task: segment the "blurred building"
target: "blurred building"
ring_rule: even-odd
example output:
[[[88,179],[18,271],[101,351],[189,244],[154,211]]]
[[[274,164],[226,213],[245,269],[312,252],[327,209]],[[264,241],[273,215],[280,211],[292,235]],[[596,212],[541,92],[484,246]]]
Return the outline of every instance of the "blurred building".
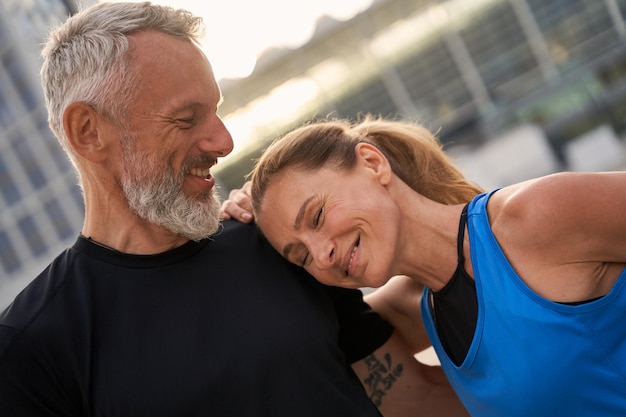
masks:
[[[624,158],[623,136],[626,132],[626,0],[377,0],[369,9],[347,22],[320,19],[316,33],[309,43],[296,50],[269,50],[261,59],[251,76],[242,80],[223,80],[221,84],[226,100],[221,112],[237,140],[236,153],[219,165],[217,175],[224,191],[240,186],[258,154],[276,136],[309,119],[332,117],[356,118],[365,113],[419,121],[434,130],[470,177],[486,187],[497,186],[564,169],[591,170],[623,168]]]
[[[420,121],[435,131],[468,175],[486,187],[503,185],[529,177],[565,169],[592,170],[623,168],[626,123],[626,0],[376,0],[369,9],[344,22],[322,17],[311,40],[297,49],[269,49],[260,59],[254,72],[248,78],[219,80],[226,100],[219,110],[236,141],[236,151],[218,165],[216,174],[223,197],[232,187],[239,187],[252,167],[252,161],[271,140],[307,120],[329,117],[357,118],[366,113]],[[48,30],[76,10],[73,0],[1,0],[0,11],[0,309],[58,253],[74,241],[83,221],[83,204],[74,171],[49,130],[39,80],[40,46]],[[86,6],[96,0],[81,0]]]
[[[0,308],[6,305],[25,284],[37,275],[54,256],[74,240],[82,224],[83,204],[75,173],[48,127],[46,111],[39,79],[40,57],[40,48],[51,26],[57,25],[77,9],[73,0],[1,0],[0,5]]]

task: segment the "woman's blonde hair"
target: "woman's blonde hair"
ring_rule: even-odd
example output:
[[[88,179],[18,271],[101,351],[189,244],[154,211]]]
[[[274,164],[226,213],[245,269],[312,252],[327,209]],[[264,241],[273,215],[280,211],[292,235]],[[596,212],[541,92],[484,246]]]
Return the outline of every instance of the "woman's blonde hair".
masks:
[[[355,166],[356,160],[355,146],[361,142],[373,144],[386,156],[394,173],[414,190],[428,198],[444,204],[458,204],[469,201],[484,190],[464,177],[444,151],[440,142],[427,128],[415,123],[379,118],[368,115],[358,122],[351,122],[347,120],[331,120],[312,123],[299,127],[273,142],[264,152],[255,165],[251,175],[251,191],[254,210],[259,213],[266,190],[275,176],[287,168],[294,168],[306,170],[315,170],[328,165],[338,169],[349,169]]]

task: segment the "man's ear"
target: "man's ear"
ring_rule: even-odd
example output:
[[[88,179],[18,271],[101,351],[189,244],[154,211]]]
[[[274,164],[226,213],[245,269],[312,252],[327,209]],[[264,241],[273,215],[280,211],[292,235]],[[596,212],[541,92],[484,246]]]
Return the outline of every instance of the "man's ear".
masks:
[[[357,158],[357,163],[371,170],[378,178],[381,184],[385,185],[389,183],[393,174],[388,160],[384,154],[382,153],[380,149],[369,143],[361,142],[356,145],[355,150]]]
[[[102,162],[107,156],[107,145],[102,130],[104,122],[100,116],[90,105],[80,102],[73,102],[65,110],[63,116],[63,126],[67,137],[72,147],[76,153],[83,158],[96,163]]]

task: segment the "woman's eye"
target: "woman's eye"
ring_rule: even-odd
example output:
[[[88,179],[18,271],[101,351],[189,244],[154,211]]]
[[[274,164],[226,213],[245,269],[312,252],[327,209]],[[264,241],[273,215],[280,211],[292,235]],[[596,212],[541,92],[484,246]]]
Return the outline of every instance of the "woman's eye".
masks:
[[[323,212],[323,208],[320,208],[316,213],[314,219],[314,225],[317,226],[321,223],[320,222]]]

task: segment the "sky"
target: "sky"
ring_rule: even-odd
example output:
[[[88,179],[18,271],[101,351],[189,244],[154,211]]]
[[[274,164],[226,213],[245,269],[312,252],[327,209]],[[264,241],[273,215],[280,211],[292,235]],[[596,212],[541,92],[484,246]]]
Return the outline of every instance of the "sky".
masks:
[[[296,47],[304,43],[313,35],[316,20],[323,15],[328,15],[340,20],[346,20],[369,7],[374,0],[314,0],[310,1],[274,0],[152,0],[153,3],[186,9],[204,18],[207,29],[206,37],[202,45],[203,49],[211,62],[217,79],[245,77],[252,72],[257,58],[268,47]]]

